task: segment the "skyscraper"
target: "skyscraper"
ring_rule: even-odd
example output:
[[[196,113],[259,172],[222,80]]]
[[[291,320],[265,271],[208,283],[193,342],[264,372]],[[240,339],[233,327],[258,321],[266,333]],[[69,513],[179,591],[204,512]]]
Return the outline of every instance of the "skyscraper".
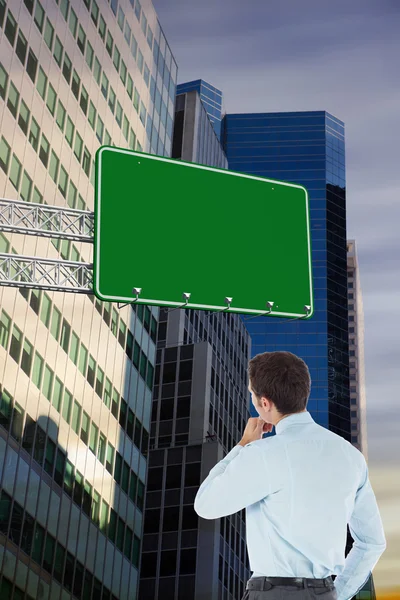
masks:
[[[149,436],[158,308],[140,305],[118,311],[115,305],[99,301],[92,295],[47,291],[38,289],[0,287],[0,598],[93,598],[104,600],[137,598],[147,448]],[[94,154],[101,143],[167,155],[171,151],[177,67],[150,1],[79,1],[0,0],[0,197],[93,211]],[[92,246],[82,243],[2,232],[0,236],[0,251],[24,255],[90,262]]]
[[[367,426],[364,350],[364,316],[361,283],[355,240],[348,240],[347,247],[348,279],[349,336],[350,385],[351,419],[351,428],[352,442],[364,455],[368,461]]]
[[[219,140],[221,136],[222,103],[222,92],[215,87],[201,79],[193,81],[182,83],[177,86],[177,94],[181,94],[193,91],[197,91],[204,106]]]
[[[227,169],[228,163],[225,154],[222,148],[218,137],[214,130],[210,125],[206,109],[197,91],[192,91],[178,94],[176,98],[174,130],[172,150],[172,158],[176,158],[181,160]]]
[[[199,520],[193,505],[198,488],[209,472],[240,440],[250,415],[247,370],[250,348],[250,338],[239,315],[216,312],[161,308],[160,313],[150,437],[148,482],[145,498],[145,518],[139,594],[140,600],[167,598],[171,600],[216,600],[224,598],[231,600],[241,598],[250,574],[245,542],[245,511],[214,521]],[[174,149],[181,159],[221,167],[226,166],[226,159],[197,92],[193,91],[177,96],[177,113],[185,111],[181,118],[177,118],[174,131]],[[190,189],[181,192],[190,194]]]
[[[346,200],[344,123],[325,111],[312,112],[265,113],[255,114],[229,114],[224,117],[222,129],[222,140],[231,170],[301,184],[308,190],[310,206],[314,299],[315,313],[310,321],[289,320],[267,317],[243,318],[252,339],[252,356],[265,351],[290,351],[304,359],[310,370],[312,386],[307,408],[317,423],[344,437],[347,441],[352,442],[350,410],[347,284]],[[265,236],[263,225],[252,213],[250,204],[246,213],[250,224],[249,235]],[[254,256],[254,261],[260,262],[260,279],[252,283],[268,286],[268,262],[265,257]],[[375,598],[371,577],[356,597],[361,598],[364,592],[369,592],[369,598]],[[350,550],[352,539],[348,528],[346,555]],[[251,407],[252,416],[257,416],[255,409]],[[266,253],[268,248],[268,240],[266,236]]]

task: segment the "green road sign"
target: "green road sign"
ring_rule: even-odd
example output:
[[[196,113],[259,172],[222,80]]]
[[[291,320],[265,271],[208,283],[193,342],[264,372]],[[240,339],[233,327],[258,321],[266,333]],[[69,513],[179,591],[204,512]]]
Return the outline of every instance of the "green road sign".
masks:
[[[185,305],[189,308],[251,314],[268,313],[272,316],[309,318],[313,313],[313,299],[309,207],[307,190],[302,186],[108,146],[102,146],[95,155],[94,293],[101,300],[113,302],[137,302],[143,304],[174,307]],[[190,293],[188,301],[183,293]]]

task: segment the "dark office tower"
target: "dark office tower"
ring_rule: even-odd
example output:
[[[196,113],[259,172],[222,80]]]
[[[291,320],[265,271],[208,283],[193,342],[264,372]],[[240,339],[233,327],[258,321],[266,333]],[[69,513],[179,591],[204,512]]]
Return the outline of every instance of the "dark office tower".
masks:
[[[324,111],[308,112],[245,114],[226,115],[223,121],[222,134],[223,146],[227,155],[230,170],[301,184],[308,190],[310,206],[313,275],[315,310],[313,317],[306,321],[261,317],[249,319],[242,317],[252,339],[252,356],[267,351],[290,351],[304,359],[309,368],[312,380],[312,388],[307,408],[318,423],[352,442],[350,411],[347,282],[345,156],[344,123]],[[265,235],[266,253],[262,256],[254,256],[254,261],[262,264],[259,282],[251,283],[263,285],[268,294],[268,239]],[[264,226],[248,205],[246,217],[249,227],[249,237],[264,235]],[[369,580],[360,593],[374,588]],[[346,554],[352,541],[349,534]],[[257,416],[252,406],[252,416]]]
[[[221,136],[222,101],[222,93],[219,89],[200,79],[193,81],[184,83],[177,85],[176,91],[177,95],[193,91],[197,91],[205,108],[219,140]]]
[[[175,108],[175,119],[172,149],[172,158],[180,159],[184,161],[193,162],[199,164],[210,165],[224,169],[228,168],[228,162],[216,133],[210,125],[209,119],[205,108],[197,91],[177,94]]]
[[[243,596],[246,581],[250,576],[245,539],[245,511],[212,521],[199,518],[192,507],[199,487],[209,472],[240,440],[250,415],[248,407],[247,370],[250,348],[250,338],[239,315],[225,313],[177,309],[160,309],[148,463],[148,483],[145,496],[144,533],[140,573],[139,600],[220,600],[224,599],[235,600]],[[187,110],[183,135],[185,151],[190,152],[185,135],[197,138],[195,123],[202,122],[204,110],[195,91],[179,96]],[[207,118],[207,130],[203,130],[201,140],[218,140]],[[216,157],[226,161],[220,147]],[[195,147],[188,156],[196,156],[197,146]]]

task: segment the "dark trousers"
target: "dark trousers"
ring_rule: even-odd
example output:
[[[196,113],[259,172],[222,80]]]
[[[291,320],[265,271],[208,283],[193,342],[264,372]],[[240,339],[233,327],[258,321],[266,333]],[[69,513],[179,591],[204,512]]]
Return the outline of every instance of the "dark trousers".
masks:
[[[337,600],[337,593],[332,578],[328,577],[325,579],[295,578],[263,577],[252,577],[247,583],[245,592],[241,600],[316,600],[318,597],[321,600]]]

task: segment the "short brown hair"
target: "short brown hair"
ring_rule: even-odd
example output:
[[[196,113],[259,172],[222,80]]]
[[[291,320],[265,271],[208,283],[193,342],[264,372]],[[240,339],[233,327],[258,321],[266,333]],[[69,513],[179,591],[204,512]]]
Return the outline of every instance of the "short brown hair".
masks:
[[[302,411],[306,408],[311,386],[311,380],[309,370],[303,359],[287,351],[277,351],[258,354],[249,361],[248,370],[251,390],[256,397],[259,405],[261,402],[261,398],[265,397],[273,403],[280,414],[286,415]]]

